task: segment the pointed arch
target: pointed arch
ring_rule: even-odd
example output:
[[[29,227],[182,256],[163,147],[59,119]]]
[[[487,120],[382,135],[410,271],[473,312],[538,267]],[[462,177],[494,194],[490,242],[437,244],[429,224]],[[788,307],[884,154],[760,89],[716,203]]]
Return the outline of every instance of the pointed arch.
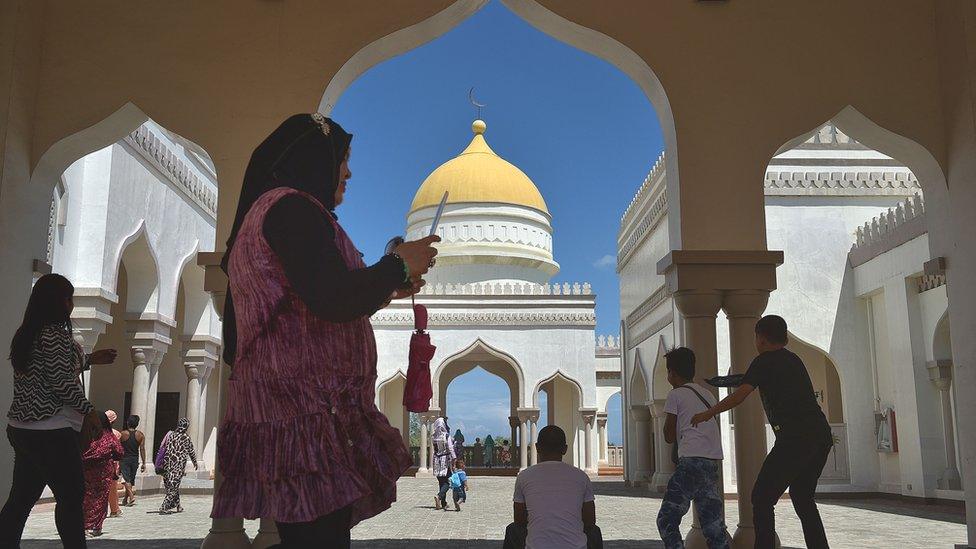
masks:
[[[929,150],[917,142],[880,126],[851,105],[847,105],[827,120],[806,132],[784,143],[775,154],[779,154],[794,148],[808,139],[824,124],[831,122],[840,130],[864,145],[899,161],[909,168],[917,178],[925,195],[926,210],[949,212],[948,188],[946,175],[940,163]],[[952,238],[948,228],[948,216],[928,216],[927,221],[929,233],[929,248],[933,257],[948,255],[950,245]]]
[[[940,318],[936,325],[932,340],[933,344],[932,355],[936,361],[943,360],[952,360],[952,354],[950,334],[949,313],[947,309]]]
[[[119,270],[125,265],[127,277],[126,299],[125,310],[130,313],[158,312],[159,308],[160,273],[158,257],[149,240],[144,219],[140,221],[137,229],[123,240],[119,247],[115,261],[110,264],[115,264],[115,271],[107,277],[112,282],[111,290],[116,291],[119,278]]]
[[[382,391],[388,384],[402,380],[405,381],[406,379],[406,374],[400,369],[378,383],[376,387],[377,392]]]
[[[583,398],[583,389],[580,383],[573,378],[566,375],[558,368],[553,374],[537,383],[533,391],[532,406],[534,407],[538,407],[538,395],[543,385],[544,385],[552,381],[560,380],[570,384],[576,389],[578,401],[582,406]]]
[[[433,396],[432,407],[437,408],[441,407],[441,393],[446,393],[447,387],[453,379],[472,369],[475,365],[471,365],[462,371],[454,372],[448,371],[452,366],[456,366],[467,358],[474,358],[486,356],[494,363],[504,365],[505,369],[514,372],[514,380],[506,379],[502,373],[493,371],[488,367],[483,368],[507,381],[512,392],[514,407],[521,406],[525,401],[525,385],[524,372],[516,359],[510,355],[490,345],[478,337],[467,347],[443,359],[432,374]],[[445,374],[451,374],[443,384]]]
[[[633,80],[645,94],[656,112],[665,142],[666,183],[670,202],[680,204],[678,154],[674,116],[664,86],[653,70],[642,57],[625,45],[606,34],[578,24],[548,9],[537,0],[500,0],[508,9],[540,31],[576,48],[602,59],[616,67]],[[342,94],[354,80],[371,68],[382,62],[420,46],[446,33],[486,5],[488,0],[459,0],[425,20],[380,38],[356,52],[336,73],[324,90],[318,108],[323,114],[329,114]],[[680,214],[675,208],[669,216],[669,235],[672,249],[681,249]]]
[[[667,379],[667,372],[665,355],[668,350],[663,334],[659,338],[655,360],[650,378],[651,382],[649,389],[652,400],[656,400],[665,399],[671,388],[670,384]]]
[[[72,163],[86,155],[112,145],[147,121],[150,117],[132,102],[127,103],[104,119],[91,126],[57,141],[40,156],[31,174],[31,184],[48,184],[53,186],[63,173]]]
[[[635,353],[635,358],[633,371],[628,385],[630,389],[630,394],[628,400],[631,407],[635,407],[646,406],[649,400],[649,387],[639,348]]]

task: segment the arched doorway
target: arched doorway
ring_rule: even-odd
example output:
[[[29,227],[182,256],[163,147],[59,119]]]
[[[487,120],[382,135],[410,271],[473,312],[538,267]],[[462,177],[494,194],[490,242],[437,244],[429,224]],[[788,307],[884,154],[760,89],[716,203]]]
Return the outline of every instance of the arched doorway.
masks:
[[[465,349],[444,359],[432,374],[434,396],[430,412],[421,420],[429,423],[440,416],[458,419],[470,414],[470,410],[453,406],[448,397],[451,383],[474,371],[486,373],[502,381],[507,389],[507,398],[502,400],[493,420],[496,431],[507,426],[507,430],[502,433],[485,432],[484,436],[491,434],[495,444],[493,454],[489,457],[492,467],[487,469],[478,465],[469,468],[471,474],[515,474],[523,461],[528,462],[528,455],[522,456],[523,445],[528,452],[528,434],[520,417],[520,409],[525,393],[524,375],[521,367],[514,358],[478,339]],[[485,455],[476,456],[481,449],[474,449],[475,438],[483,438],[479,430],[465,432],[465,444],[461,452],[469,463],[484,464]],[[454,422],[451,428],[456,428],[460,423]]]
[[[406,381],[406,377],[404,373],[398,370],[395,374],[380,383],[376,393],[377,405],[381,412],[385,415],[392,426],[399,430],[406,446],[411,449],[411,415],[403,404],[403,398]]]
[[[651,411],[649,407],[649,390],[639,349],[635,355],[634,370],[629,385],[630,390],[628,400],[630,407],[628,411],[628,421],[631,425],[629,431],[634,433],[635,441],[626,448],[630,470],[629,481],[633,486],[645,486],[649,481],[655,466],[653,452],[651,416]]]
[[[559,427],[565,432],[567,441],[568,451],[563,457],[563,462],[585,468],[589,460],[587,453],[587,445],[579,442],[585,440],[585,435],[581,432],[587,427],[582,416],[582,390],[579,384],[562,373],[557,371],[554,375],[537,383],[534,393],[533,407],[541,409],[543,399],[545,404],[545,425],[555,425]]]

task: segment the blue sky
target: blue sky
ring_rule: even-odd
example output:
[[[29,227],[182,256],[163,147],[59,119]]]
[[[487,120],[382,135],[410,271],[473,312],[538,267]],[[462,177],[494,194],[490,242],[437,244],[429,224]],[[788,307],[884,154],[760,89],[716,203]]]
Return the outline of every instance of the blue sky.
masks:
[[[470,123],[477,116],[466,95],[472,85],[478,100],[488,105],[481,116],[487,123],[486,139],[497,153],[522,169],[539,187],[553,216],[555,260],[562,266],[554,281],[589,281],[597,294],[598,334],[617,334],[619,322],[618,284],[615,269],[615,249],[620,217],[664,145],[654,108],[634,82],[610,64],[556,40],[535,29],[497,2],[493,2],[441,38],[374,67],[354,82],[340,98],[331,116],[354,135],[351,165],[353,176],[339,212],[341,221],[370,262],[378,259],[388,238],[403,233],[407,211],[418,186],[435,167],[458,154],[471,139]],[[457,379],[459,401],[452,400],[452,422],[463,420],[495,432],[507,432],[507,411],[503,417],[463,417],[461,407],[497,397],[507,402],[507,390],[501,381],[480,370]],[[484,390],[464,392],[465,383],[474,383],[480,375],[497,380],[497,395]]]

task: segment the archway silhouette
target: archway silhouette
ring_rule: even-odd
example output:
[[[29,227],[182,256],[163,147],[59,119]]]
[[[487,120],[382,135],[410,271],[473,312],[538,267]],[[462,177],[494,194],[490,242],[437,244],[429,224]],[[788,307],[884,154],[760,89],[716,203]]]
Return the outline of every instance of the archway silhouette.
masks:
[[[671,201],[677,205],[680,199],[678,156],[675,123],[669,99],[661,81],[642,57],[620,42],[596,30],[582,26],[551,11],[535,0],[499,0],[508,9],[540,31],[576,48],[602,59],[619,69],[639,86],[653,106],[664,136],[667,192]],[[329,115],[343,92],[363,73],[382,62],[420,46],[448,32],[487,4],[489,0],[458,0],[442,11],[416,24],[406,27],[374,41],[358,51],[337,71],[324,90],[317,111]],[[672,249],[681,249],[680,211],[672,211],[669,216],[669,236]],[[657,156],[657,151],[649,151],[649,156]]]

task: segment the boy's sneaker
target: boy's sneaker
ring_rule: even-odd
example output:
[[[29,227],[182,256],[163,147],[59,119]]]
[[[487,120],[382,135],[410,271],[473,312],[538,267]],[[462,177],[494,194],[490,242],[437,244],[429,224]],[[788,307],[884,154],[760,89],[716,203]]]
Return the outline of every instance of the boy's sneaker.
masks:
[[[456,512],[460,512],[460,505],[458,500],[455,500],[454,503],[454,509]]]
[[[439,496],[434,496],[435,498],[435,508],[436,510],[440,510],[441,508],[441,504]]]

